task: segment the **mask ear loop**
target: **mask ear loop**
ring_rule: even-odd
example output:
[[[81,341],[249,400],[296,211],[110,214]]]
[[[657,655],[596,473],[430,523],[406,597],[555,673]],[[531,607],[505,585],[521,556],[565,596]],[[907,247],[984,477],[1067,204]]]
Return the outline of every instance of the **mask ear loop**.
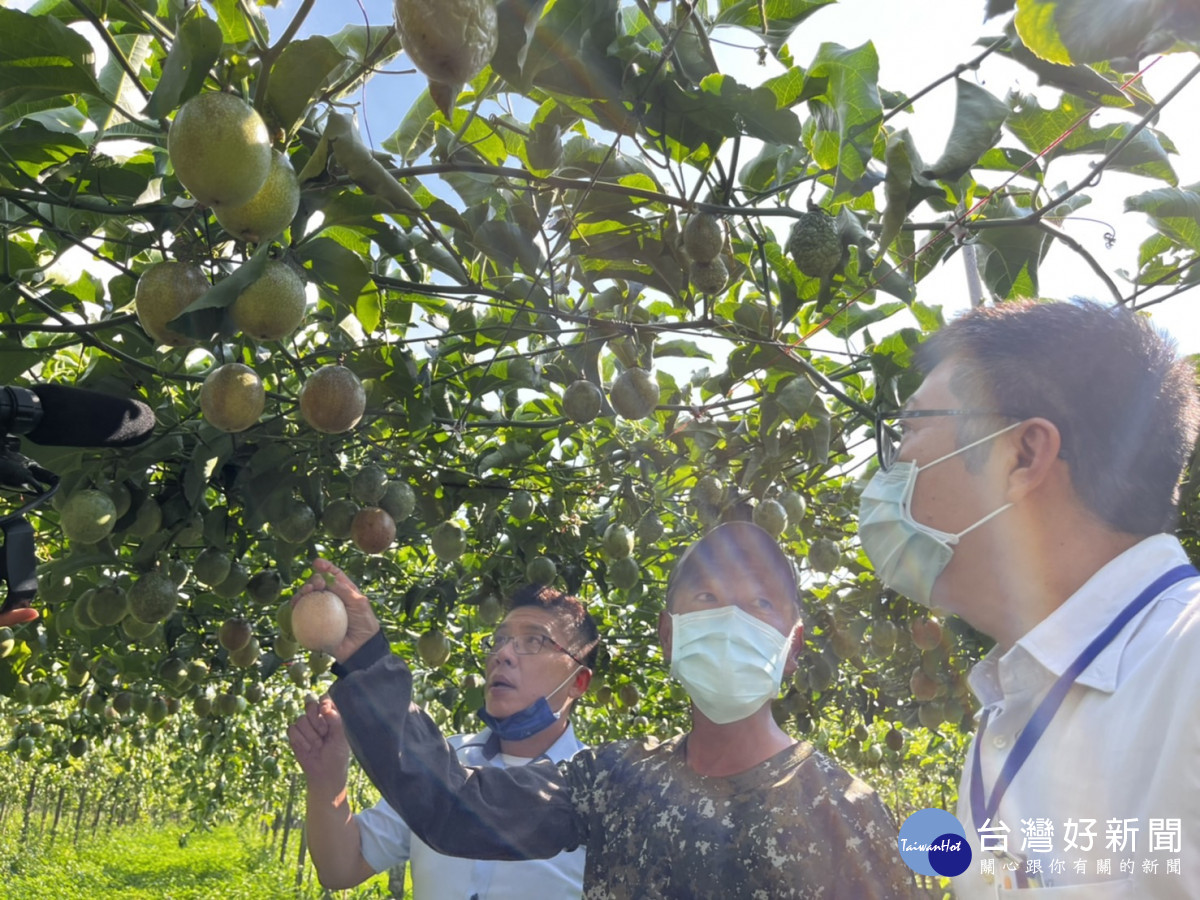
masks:
[[[995,438],[1021,425],[1026,420],[1022,419],[1004,428],[985,436],[962,447],[956,449],[922,466],[916,467],[918,473],[952,457],[957,455]]]
[[[575,679],[580,671],[591,671],[588,667],[581,665],[577,665],[564,681],[553,690],[544,696],[548,704],[550,697],[557,693],[570,683],[574,679]],[[560,710],[555,713],[555,718],[560,718],[565,710]]]
[[[911,507],[912,498],[915,491],[916,478],[919,473],[943,461],[982,444],[1018,427],[1026,420],[1022,419],[940,457],[920,467],[914,465],[910,481],[906,488],[903,506],[903,514],[911,524],[930,536],[949,546],[956,545],[962,537],[981,526],[1008,509],[1012,507],[1013,503],[1006,503],[959,533],[943,532],[918,523],[912,516]]]
[[[1013,506],[1011,502],[1003,505],[981,519],[977,522],[956,535],[954,535],[954,540],[950,543],[956,543],[959,539],[997,516]]]

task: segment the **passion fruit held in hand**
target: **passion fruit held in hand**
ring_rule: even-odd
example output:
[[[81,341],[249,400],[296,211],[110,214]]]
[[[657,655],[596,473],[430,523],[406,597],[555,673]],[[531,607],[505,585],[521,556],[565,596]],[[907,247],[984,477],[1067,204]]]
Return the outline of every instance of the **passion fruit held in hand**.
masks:
[[[348,619],[345,607],[340,597],[330,591],[318,590],[303,594],[294,601],[290,622],[292,631],[297,642],[308,650],[330,653],[342,643],[347,633]]]

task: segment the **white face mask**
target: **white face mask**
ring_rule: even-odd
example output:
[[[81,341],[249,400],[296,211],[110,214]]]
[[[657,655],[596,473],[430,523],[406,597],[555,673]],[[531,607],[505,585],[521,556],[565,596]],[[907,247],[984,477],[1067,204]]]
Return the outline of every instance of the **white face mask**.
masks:
[[[920,467],[910,461],[896,462],[886,471],[877,471],[864,489],[860,501],[858,533],[861,545],[884,584],[926,607],[931,606],[932,587],[953,556],[953,548],[960,538],[1011,507],[1011,503],[1003,505],[959,533],[944,532],[919,523],[912,518],[911,505],[918,473],[1017,427],[1022,422],[1016,422]]]
[[[671,674],[680,681],[699,710],[715,724],[726,724],[746,718],[778,694],[788,654],[789,638],[775,628],[733,605],[680,614],[672,614]]]

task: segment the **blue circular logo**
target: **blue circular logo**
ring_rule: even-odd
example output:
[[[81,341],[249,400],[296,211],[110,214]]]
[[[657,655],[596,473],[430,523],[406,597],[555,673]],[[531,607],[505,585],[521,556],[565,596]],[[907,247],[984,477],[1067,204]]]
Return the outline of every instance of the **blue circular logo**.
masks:
[[[929,876],[954,877],[965,871],[971,864],[972,852],[961,823],[950,813],[940,809],[929,808],[916,811],[908,817],[900,828],[898,842],[901,858],[914,872]]]

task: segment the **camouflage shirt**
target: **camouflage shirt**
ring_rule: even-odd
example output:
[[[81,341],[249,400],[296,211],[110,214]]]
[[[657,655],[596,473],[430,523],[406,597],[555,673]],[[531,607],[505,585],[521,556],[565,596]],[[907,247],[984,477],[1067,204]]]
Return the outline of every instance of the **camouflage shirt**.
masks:
[[[577,811],[586,819],[588,837],[584,895],[586,899],[711,897],[777,900],[784,898],[903,898],[915,896],[912,877],[898,856],[896,828],[875,792],[806,743],[796,744],[745,772],[725,778],[698,775],[686,765],[686,736],[661,743],[618,742],[595,749],[594,779],[579,781],[572,793]],[[581,763],[580,754],[567,767]]]
[[[423,841],[443,854],[485,859],[543,858],[585,845],[584,897],[588,900],[631,898],[820,898],[826,900],[903,900],[921,896],[898,854],[896,828],[876,793],[807,744],[797,744],[745,772],[727,778],[696,775],[686,764],[686,737],[662,743],[623,741],[584,750],[557,766],[547,761],[510,769],[463,767],[429,718],[411,702],[411,672],[382,639],[367,645],[342,668],[332,690],[356,756],[385,798]]]

